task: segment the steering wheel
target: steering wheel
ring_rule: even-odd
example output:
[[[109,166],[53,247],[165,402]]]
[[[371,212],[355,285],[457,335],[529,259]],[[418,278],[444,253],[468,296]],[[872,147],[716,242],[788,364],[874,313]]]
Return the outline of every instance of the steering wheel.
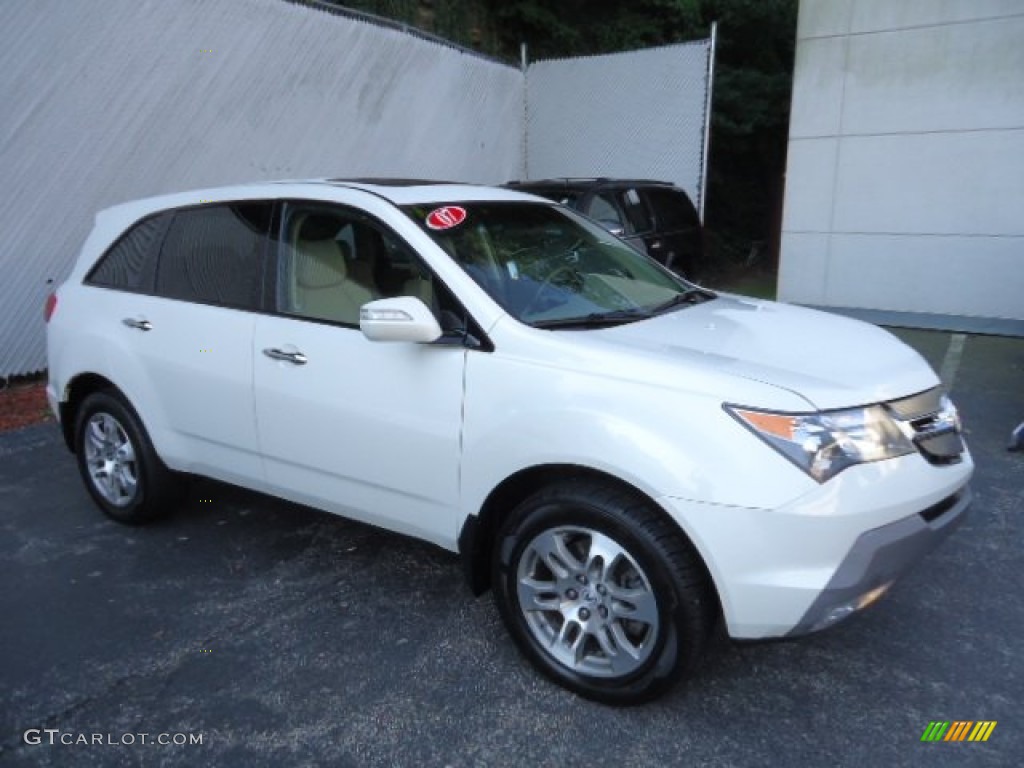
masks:
[[[583,276],[579,273],[574,264],[563,264],[553,270],[541,283],[537,289],[521,311],[521,315],[528,315],[546,292],[550,290],[558,278],[564,275],[573,275],[570,284],[578,289],[582,287],[584,282]]]

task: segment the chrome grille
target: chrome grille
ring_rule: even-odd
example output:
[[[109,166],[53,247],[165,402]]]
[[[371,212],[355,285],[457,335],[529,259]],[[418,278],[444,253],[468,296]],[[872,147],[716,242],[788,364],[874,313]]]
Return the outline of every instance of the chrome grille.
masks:
[[[884,404],[902,430],[912,441],[924,458],[933,464],[940,465],[958,463],[964,450],[961,425],[956,409],[939,386],[921,393]]]

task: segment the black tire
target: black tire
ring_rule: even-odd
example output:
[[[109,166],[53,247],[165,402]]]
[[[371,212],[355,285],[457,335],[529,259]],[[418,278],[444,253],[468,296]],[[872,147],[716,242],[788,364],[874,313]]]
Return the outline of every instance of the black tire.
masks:
[[[619,705],[639,704],[655,697],[695,670],[715,622],[717,602],[701,559],[679,530],[643,497],[611,483],[581,477],[545,487],[514,508],[496,539],[493,581],[497,605],[508,630],[523,653],[549,678],[586,698]],[[610,555],[605,563],[601,550]]]
[[[128,403],[112,390],[104,390],[87,395],[77,412],[75,423],[75,452],[80,474],[90,495],[103,512],[120,523],[135,525],[146,523],[164,515],[172,508],[178,497],[179,484],[174,475],[158,457],[140,419]]]

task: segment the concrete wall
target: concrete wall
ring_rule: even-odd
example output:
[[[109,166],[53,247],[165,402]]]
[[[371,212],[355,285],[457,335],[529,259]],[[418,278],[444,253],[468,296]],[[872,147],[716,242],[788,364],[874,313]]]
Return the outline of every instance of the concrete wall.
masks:
[[[1024,320],[1024,2],[1011,0],[802,0],[800,6],[779,286],[779,298],[804,304],[1018,321]]]

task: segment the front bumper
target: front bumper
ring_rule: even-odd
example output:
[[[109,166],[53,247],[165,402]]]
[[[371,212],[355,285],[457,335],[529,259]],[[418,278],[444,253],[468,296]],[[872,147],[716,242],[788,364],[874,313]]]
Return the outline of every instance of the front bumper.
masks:
[[[789,503],[774,509],[723,506],[672,497],[657,500],[687,533],[706,563],[718,592],[728,634],[736,639],[757,639],[797,635],[821,629],[866,606],[955,529],[964,516],[971,499],[968,483],[974,467],[969,453],[965,450],[960,464],[934,467],[917,454],[853,467]],[[751,468],[746,481],[758,482],[757,468]]]
[[[972,498],[970,487],[965,488],[918,514],[866,532],[859,537],[824,589],[810,606],[798,624],[787,635],[796,636],[823,629],[867,606],[881,596],[895,580],[908,570],[957,528],[964,519]]]

